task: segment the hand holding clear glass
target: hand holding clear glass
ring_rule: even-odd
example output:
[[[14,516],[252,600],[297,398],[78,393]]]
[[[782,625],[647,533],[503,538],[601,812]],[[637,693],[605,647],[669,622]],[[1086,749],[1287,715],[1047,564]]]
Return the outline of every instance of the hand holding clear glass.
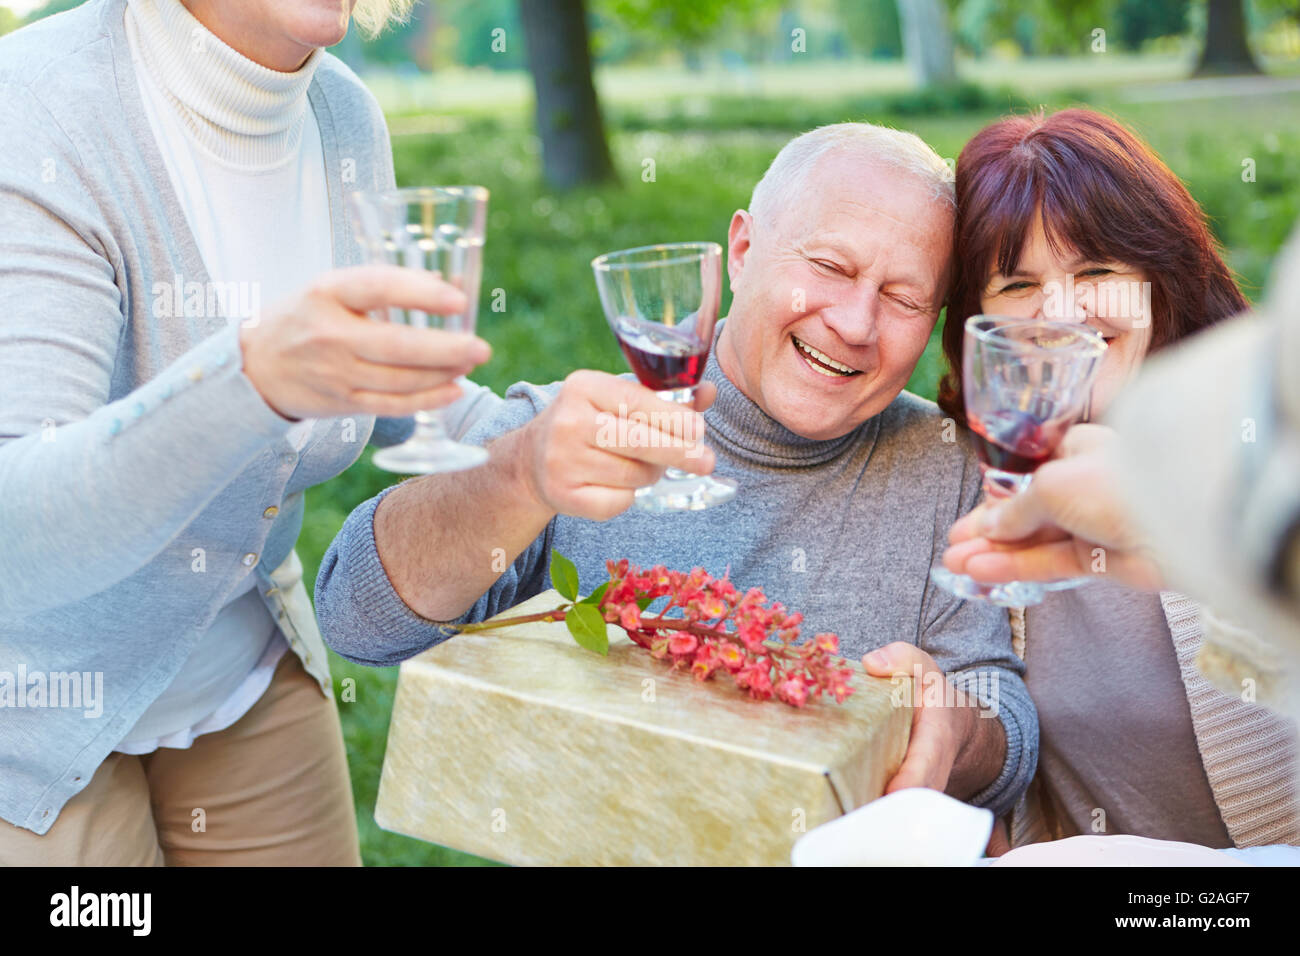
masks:
[[[408,188],[375,193],[362,191],[351,194],[355,231],[369,262],[390,264],[435,272],[466,295],[467,305],[463,313],[446,315],[393,307],[376,317],[407,325],[471,333],[475,330],[481,275],[488,191],[478,186]],[[378,450],[373,457],[375,466],[405,475],[454,471],[475,467],[487,461],[487,452],[479,447],[458,443],[448,438],[439,411],[417,411],[413,436],[397,446]]]
[[[638,381],[666,400],[690,405],[705,368],[720,307],[722,249],[717,243],[700,242],[656,245],[610,253],[596,258],[592,264],[603,310]],[[658,483],[636,490],[635,507],[654,512],[699,510],[730,500],[736,493],[736,483],[729,479],[695,475],[670,467]]]
[[[963,376],[966,415],[981,466],[986,498],[1006,498],[1028,487],[1035,469],[1050,459],[1068,429],[1083,416],[1107,346],[1098,331],[1082,324],[978,315],[967,320],[964,327]],[[1009,607],[1038,605],[1049,591],[1076,587],[1089,579],[1077,578],[1053,582],[1007,582],[987,585],[939,565],[931,569],[931,580],[955,595]]]

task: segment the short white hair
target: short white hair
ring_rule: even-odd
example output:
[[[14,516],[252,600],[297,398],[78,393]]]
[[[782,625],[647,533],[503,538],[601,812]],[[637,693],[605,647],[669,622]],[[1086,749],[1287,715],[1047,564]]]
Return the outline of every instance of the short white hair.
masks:
[[[357,0],[351,17],[369,37],[375,37],[387,26],[392,23],[402,23],[408,19],[414,0]]]
[[[793,139],[781,149],[753,190],[748,211],[757,222],[769,223],[796,200],[806,178],[820,160],[831,153],[855,155],[865,161],[888,166],[914,176],[932,187],[935,200],[954,208],[956,204],[953,168],[921,139],[913,133],[867,123],[847,122],[819,127]]]

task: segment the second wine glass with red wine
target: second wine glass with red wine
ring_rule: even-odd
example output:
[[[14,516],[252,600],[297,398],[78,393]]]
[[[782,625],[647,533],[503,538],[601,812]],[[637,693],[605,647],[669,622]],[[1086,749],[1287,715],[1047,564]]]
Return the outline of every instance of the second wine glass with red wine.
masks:
[[[666,400],[689,405],[705,369],[720,306],[722,249],[717,243],[697,242],[655,245],[614,252],[597,257],[592,264],[603,310],[628,362],[639,381]],[[658,482],[637,490],[633,505],[646,511],[663,512],[699,510],[729,501],[736,493],[736,483],[730,479],[696,475],[670,467]]]
[[[1098,331],[1082,324],[1031,319],[977,315],[965,321],[963,348],[963,392],[968,423],[981,465],[986,498],[1006,498],[1028,487],[1035,469],[1050,459],[1069,428],[1083,417],[1107,345]],[[1015,581],[986,585],[940,565],[931,569],[931,580],[958,596],[1010,607],[1039,605],[1048,591],[1076,586],[1086,579],[1042,583]]]

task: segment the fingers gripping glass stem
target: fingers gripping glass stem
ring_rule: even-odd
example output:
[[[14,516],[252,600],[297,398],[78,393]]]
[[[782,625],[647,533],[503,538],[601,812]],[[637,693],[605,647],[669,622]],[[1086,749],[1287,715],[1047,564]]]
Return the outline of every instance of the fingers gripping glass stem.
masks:
[[[715,243],[676,243],[625,250],[597,257],[592,264],[602,307],[627,361],[642,385],[655,390],[661,399],[690,406],[706,365],[721,300],[721,247]],[[671,467],[657,483],[636,490],[633,506],[653,512],[698,510],[726,502],[736,494],[736,483],[730,479],[696,475]]]

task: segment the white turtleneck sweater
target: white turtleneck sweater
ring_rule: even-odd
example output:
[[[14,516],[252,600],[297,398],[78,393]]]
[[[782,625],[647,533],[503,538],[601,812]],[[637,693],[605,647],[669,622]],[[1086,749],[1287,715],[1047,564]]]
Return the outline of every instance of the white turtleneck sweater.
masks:
[[[256,321],[261,310],[304,289],[314,277],[332,267],[331,232],[322,144],[306,94],[320,56],[317,50],[293,73],[276,72],[252,62],[214,36],[177,0],[130,0],[125,13],[125,26],[143,102],[159,150],[209,276],[231,322]],[[116,748],[135,755],[165,747],[188,748],[198,735],[224,729],[242,717],[264,693],[287,646],[256,590],[251,567],[171,685],[155,700]],[[302,449],[314,422],[305,420],[290,429],[289,441]]]

